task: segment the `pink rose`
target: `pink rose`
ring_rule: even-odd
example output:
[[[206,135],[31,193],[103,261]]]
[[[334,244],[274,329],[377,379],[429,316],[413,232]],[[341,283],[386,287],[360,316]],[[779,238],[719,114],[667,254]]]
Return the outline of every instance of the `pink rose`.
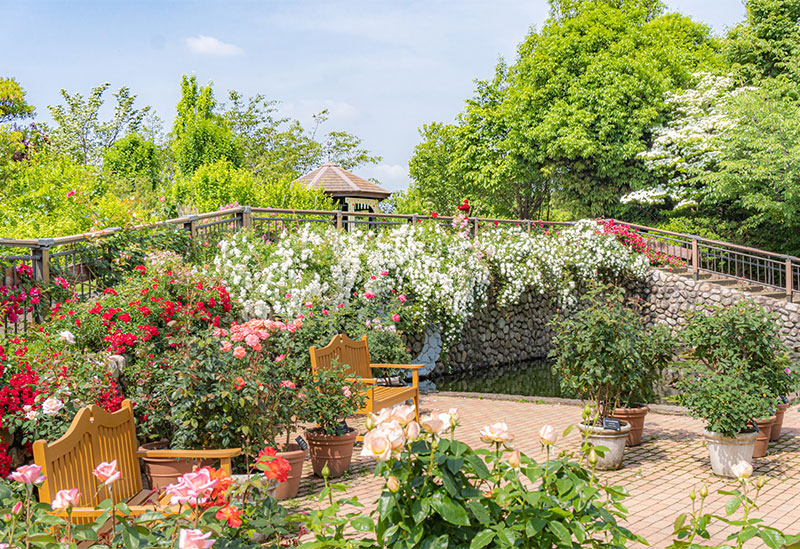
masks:
[[[367,299],[371,299],[375,297],[375,293],[369,291],[365,293],[364,296]]]
[[[398,298],[401,303],[405,303],[407,301],[407,297],[403,294],[401,294]]]
[[[341,303],[337,305],[337,308],[343,308],[344,306],[344,304],[341,304]]]
[[[381,277],[382,276],[386,276],[389,275],[389,272],[386,270],[384,270],[380,272]]]
[[[45,477],[41,476],[41,467],[37,465],[22,465],[15,472],[10,474],[8,478],[15,481],[25,484],[37,484],[44,481]]]
[[[306,302],[305,305],[306,308],[312,308],[313,306],[314,305],[310,302]]]
[[[253,347],[257,346],[259,343],[259,337],[255,334],[250,333],[252,334],[248,334],[245,338],[245,342],[248,346]]]
[[[391,458],[392,449],[392,445],[386,433],[380,429],[375,429],[370,431],[364,436],[361,456],[368,457],[375,457],[381,461],[386,461]]]
[[[233,353],[236,358],[242,358],[246,355],[246,351],[242,346],[238,346],[234,349]]]
[[[221,345],[221,351],[224,352],[228,352],[230,351],[232,347],[232,343],[229,341],[223,341]]]
[[[326,315],[328,314],[328,311],[326,309],[322,309],[321,314]]]
[[[391,419],[398,421],[401,425],[405,425],[412,421],[414,421],[416,416],[414,405],[397,405],[390,409],[391,413]]]
[[[208,469],[201,469],[195,472],[187,473],[178,478],[178,483],[167,486],[166,493],[171,496],[171,505],[189,503],[195,505],[205,503],[208,497],[209,492],[217,485],[218,481],[211,479]]]
[[[295,389],[296,387],[295,383],[290,380],[284,380],[280,382],[280,387]]]
[[[400,321],[400,315],[396,313],[392,315],[392,321],[396,323]]]
[[[67,197],[70,197],[76,194],[76,191],[74,190],[69,190],[67,193]]]
[[[55,497],[51,503],[51,506],[54,511],[66,510],[76,505],[81,496],[77,488],[66,490],[61,490],[57,492]]]
[[[345,385],[344,387],[343,385],[343,392],[345,397],[350,397],[352,394],[349,386]]]
[[[103,462],[98,465],[93,472],[93,474],[97,479],[97,480],[105,485],[111,484],[121,478],[121,473],[117,468],[117,461],[113,460],[111,463]]]
[[[290,299],[292,296],[292,294],[290,293],[286,293],[285,295],[285,299]]]
[[[210,539],[211,532],[204,534],[199,529],[181,529],[179,536],[179,549],[207,549],[213,546],[216,540]]]
[[[286,356],[285,354],[281,354],[275,358],[274,362],[277,363],[283,362],[285,360]]]

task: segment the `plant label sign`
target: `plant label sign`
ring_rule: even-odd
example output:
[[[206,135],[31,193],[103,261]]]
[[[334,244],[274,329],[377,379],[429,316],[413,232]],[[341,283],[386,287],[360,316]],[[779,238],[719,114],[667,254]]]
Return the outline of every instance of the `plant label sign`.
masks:
[[[307,442],[304,440],[302,436],[299,436],[295,439],[300,449],[304,451],[307,450],[308,446]]]
[[[616,431],[621,431],[621,423],[619,419],[603,417],[602,421],[602,425],[604,429],[608,429]]]

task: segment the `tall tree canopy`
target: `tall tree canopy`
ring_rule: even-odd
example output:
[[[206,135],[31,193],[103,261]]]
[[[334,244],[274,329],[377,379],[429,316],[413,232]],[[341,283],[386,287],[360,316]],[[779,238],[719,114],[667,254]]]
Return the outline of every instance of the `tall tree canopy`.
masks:
[[[491,193],[493,213],[527,217],[543,208],[553,191],[578,215],[613,215],[620,196],[630,189],[645,186],[650,176],[637,154],[646,149],[651,129],[665,114],[665,92],[687,85],[694,69],[718,63],[717,45],[708,28],[683,16],[665,12],[663,4],[654,0],[571,0],[552,3],[551,17],[540,32],[532,31],[519,47],[517,61],[507,69],[501,61],[493,81],[478,82],[476,93],[447,135],[455,138],[445,159],[440,156],[429,165],[424,154],[432,149],[425,141],[418,147],[410,163],[416,186],[422,195],[441,195],[443,187],[455,187],[475,200],[479,192]],[[431,183],[444,161],[451,180],[440,184]],[[451,204],[461,196],[450,196]]]

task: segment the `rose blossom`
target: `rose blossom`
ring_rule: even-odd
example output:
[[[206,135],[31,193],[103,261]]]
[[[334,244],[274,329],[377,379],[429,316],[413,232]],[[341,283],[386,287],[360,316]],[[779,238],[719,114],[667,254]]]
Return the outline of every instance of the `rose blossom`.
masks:
[[[540,435],[540,440],[543,445],[554,445],[558,438],[555,428],[551,425],[544,425],[540,430],[539,437]]]
[[[259,337],[255,334],[250,333],[252,334],[248,334],[245,338],[245,342],[248,346],[253,347],[254,347],[259,344]]]
[[[242,358],[246,355],[246,351],[243,347],[239,346],[238,346],[234,349],[233,353],[236,358]]]
[[[193,504],[202,504],[207,500],[208,494],[218,483],[217,479],[212,480],[208,469],[201,469],[196,472],[187,473],[178,478],[178,483],[167,486],[166,493],[171,496],[171,505],[188,503]]]
[[[43,402],[42,407],[42,413],[46,415],[51,416],[58,414],[59,411],[65,407],[62,401],[54,397],[50,397]]]
[[[121,478],[121,473],[117,468],[117,461],[113,460],[111,463],[103,462],[98,465],[93,472],[93,474],[99,482],[101,482],[105,485],[111,484]]]
[[[422,428],[430,433],[438,435],[447,430],[450,426],[443,421],[440,416],[434,416],[429,414],[429,415],[424,416],[420,419],[420,423]]]
[[[387,488],[390,492],[395,493],[399,491],[400,487],[399,479],[394,476],[389,476],[386,483]]]
[[[415,407],[414,405],[397,405],[390,409],[391,411],[391,418],[397,421],[404,426],[416,418]]]
[[[77,488],[67,490],[61,490],[57,492],[51,504],[52,509],[55,511],[66,510],[76,505],[81,496]]]
[[[216,541],[210,538],[211,532],[204,534],[198,529],[182,529],[180,532],[178,545],[179,549],[207,549],[213,546]]]
[[[26,420],[35,421],[39,414],[36,410],[31,410],[25,413]]]
[[[229,341],[223,341],[221,345],[221,351],[224,352],[229,352],[232,348],[232,343]]]
[[[74,334],[68,330],[64,330],[58,334],[60,339],[68,344],[73,345],[75,344],[75,339]]]
[[[405,303],[407,301],[407,297],[403,294],[401,294],[398,298],[401,303]]]
[[[375,295],[373,292],[369,291],[367,291],[366,293],[365,291],[364,297],[367,299],[371,299],[375,297]]]
[[[37,484],[44,481],[45,477],[41,476],[41,467],[37,465],[34,464],[30,465],[24,465],[17,468],[15,472],[11,473],[8,478],[17,482],[25,484]]]
[[[295,389],[296,387],[295,383],[290,380],[284,380],[280,382],[280,387]]]
[[[343,393],[345,397],[349,397],[348,398],[352,396],[352,394],[349,386],[345,385],[342,389],[343,389]]]
[[[521,455],[519,450],[515,450],[508,456],[508,463],[512,468],[516,468],[520,467],[521,461]]]
[[[400,315],[396,313],[392,315],[392,321],[395,322],[395,323],[400,321]]]
[[[743,480],[749,478],[753,472],[753,468],[751,464],[743,460],[737,463],[730,467],[732,472],[738,479]]]
[[[485,427],[480,431],[481,439],[484,442],[504,444],[508,447],[515,438],[513,434],[509,432],[507,424],[504,422],[499,422]]]
[[[364,436],[361,456],[368,457],[375,457],[380,461],[386,461],[391,457],[392,449],[392,445],[387,436],[381,429],[373,429]]]
[[[421,429],[419,423],[412,421],[406,426],[405,430],[405,434],[408,440],[415,440],[419,438]]]

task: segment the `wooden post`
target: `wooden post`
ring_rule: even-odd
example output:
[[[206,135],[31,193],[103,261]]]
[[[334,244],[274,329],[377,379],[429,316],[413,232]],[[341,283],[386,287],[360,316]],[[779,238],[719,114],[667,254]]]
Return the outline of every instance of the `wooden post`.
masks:
[[[533,221],[531,220],[526,221],[527,229],[528,234],[530,234],[532,229]]]
[[[31,248],[34,276],[35,280],[41,280],[43,285],[48,285],[50,280],[50,248],[54,243],[54,239],[38,239],[37,247]]]
[[[477,217],[473,219],[473,227],[472,236],[475,240],[478,236],[479,229],[478,231],[479,223],[479,217],[478,219]]]
[[[698,280],[699,276],[699,252],[698,237],[692,237],[691,263],[692,267],[692,271],[694,280]]]
[[[343,223],[342,225],[343,215],[340,209],[336,214],[336,229],[340,231],[343,229]]]
[[[417,215],[416,213],[412,215],[411,220],[412,226],[416,226],[417,222]]]
[[[184,222],[184,229],[188,231],[193,244],[194,246],[194,241],[197,235],[197,231],[196,222],[198,219],[198,215],[188,215],[188,221]]]
[[[252,228],[253,224],[253,219],[252,210],[251,206],[243,206],[241,213],[241,229],[248,229]]]
[[[789,302],[791,302],[793,298],[793,270],[792,259],[786,256],[785,261],[785,277],[786,299]]]

